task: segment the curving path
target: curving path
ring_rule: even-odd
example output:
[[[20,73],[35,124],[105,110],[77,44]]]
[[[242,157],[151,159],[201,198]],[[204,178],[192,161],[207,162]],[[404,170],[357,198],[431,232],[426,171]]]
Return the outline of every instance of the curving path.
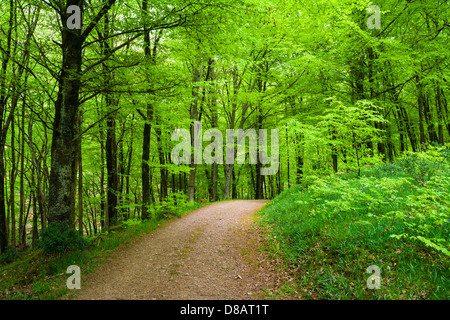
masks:
[[[259,249],[261,238],[258,230],[253,224],[254,213],[263,207],[269,201],[261,200],[247,200],[245,201],[232,201],[216,203],[196,210],[180,219],[167,223],[134,243],[126,246],[112,255],[108,262],[103,264],[98,270],[81,279],[82,288],[75,294],[74,299],[142,299],[149,300],[153,299],[176,300],[180,299],[193,300],[215,299],[228,300],[264,299],[265,288],[272,291],[281,284],[272,265]]]

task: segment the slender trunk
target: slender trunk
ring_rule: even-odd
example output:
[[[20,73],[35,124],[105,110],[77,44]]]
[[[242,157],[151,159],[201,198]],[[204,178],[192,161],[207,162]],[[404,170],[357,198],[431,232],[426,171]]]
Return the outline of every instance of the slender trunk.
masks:
[[[33,181],[33,183],[36,187],[34,194],[36,195],[39,208],[39,211],[41,215],[41,224],[43,229],[45,229],[46,223],[45,218],[46,220],[45,207],[45,197],[42,185],[43,185],[43,176],[41,166],[42,161],[45,160],[42,152],[41,151],[38,158],[37,153],[36,155],[35,145],[33,141],[33,126],[34,120],[31,115],[28,126],[28,132],[29,140],[28,140],[31,157],[33,168],[33,179],[35,174],[37,180],[36,185]],[[45,146],[46,142],[46,136],[44,135],[43,145]]]
[[[31,190],[33,208],[32,229],[32,247],[35,247],[37,243],[38,239],[38,214],[36,196],[36,190],[32,191]],[[32,184],[35,185],[35,169],[33,169],[32,172],[32,176],[31,181],[32,179]]]
[[[82,148],[81,139],[79,139],[78,164],[78,221],[79,225],[78,226],[79,231],[78,229],[80,235],[83,235],[83,180],[82,158]],[[79,116],[79,120],[78,124],[79,128],[79,132],[81,135],[82,129],[82,113],[80,110]]]
[[[9,208],[10,206],[11,226],[11,236],[10,234],[12,248],[16,248],[16,231],[15,208],[15,186],[16,174],[17,168],[16,170],[15,147],[15,128],[14,121],[12,121],[11,126],[11,159],[12,165],[11,163],[10,184],[10,203]]]
[[[109,117],[107,121],[106,154],[107,182],[107,202],[108,222],[108,226],[112,226],[116,225],[118,221],[117,206],[119,205],[118,200],[118,184],[117,149],[115,131],[116,125],[116,121],[113,117]]]
[[[175,192],[176,188],[176,181],[175,174],[173,173],[171,174],[172,180],[171,178],[172,182],[171,180],[172,185],[171,187],[174,201],[174,205],[177,206],[176,195],[175,197],[176,190]]]
[[[422,90],[423,84],[420,83],[420,79],[419,76],[416,76],[416,86],[418,90],[418,100],[419,124],[420,144],[420,148],[423,152],[426,146],[426,142],[424,126],[424,98]]]
[[[129,200],[130,190],[130,180],[131,168],[133,152],[133,127],[131,130],[130,141],[130,143],[128,153],[128,158],[126,174],[126,189],[125,191],[128,198]],[[126,219],[129,219],[131,212],[131,208],[128,208],[127,210]]]
[[[438,136],[437,136],[434,122],[433,118],[432,109],[430,109],[430,105],[429,100],[426,94],[422,94],[423,107],[425,122],[426,122],[429,139],[430,142],[438,142]]]
[[[380,155],[382,155],[382,158],[385,163],[387,158],[386,152],[386,149],[384,141],[386,140],[386,137],[384,137],[383,140],[377,143],[377,150]],[[386,129],[383,123],[375,123],[375,128],[380,130],[381,131],[383,136],[385,136],[386,132]]]
[[[5,176],[4,157],[3,152],[0,152],[0,252],[2,253],[5,251],[8,244],[7,228],[6,221],[5,195],[4,191],[5,189],[4,180]]]
[[[195,133],[194,126],[195,126],[194,122],[198,120],[198,89],[197,83],[200,82],[201,74],[200,70],[195,66],[193,71],[194,81],[194,86],[192,91],[192,95],[194,99],[191,105],[190,115],[190,119],[193,120],[190,131],[191,135],[191,145],[194,145],[194,131]],[[188,187],[188,201],[190,202],[195,201],[195,182],[197,165],[192,159],[190,166],[189,178]]]
[[[149,164],[150,156],[151,129],[151,122],[153,115],[153,105],[149,103],[147,106],[147,115],[145,120],[143,136],[143,147],[141,165],[142,192],[142,212],[141,217],[143,220],[149,218],[149,214],[148,207],[150,204],[150,195],[151,197],[150,188],[151,188],[150,181],[150,168]]]
[[[233,71],[233,97],[232,108],[228,125],[228,129],[235,129],[236,116],[237,102],[237,96],[241,86],[242,80],[239,80],[236,70],[233,68],[232,73]],[[226,199],[230,198],[231,194],[231,185],[232,173],[234,169],[234,163],[227,163],[227,161],[224,161],[224,173],[225,177],[224,188],[224,198]],[[233,146],[226,146],[227,150],[232,147]],[[227,152],[224,154],[232,154]],[[233,143],[234,145],[234,140]]]
[[[21,133],[20,158],[20,180],[19,203],[19,225],[18,229],[19,235],[19,248],[23,248],[25,245],[25,239],[23,238],[24,230],[26,222],[24,222],[25,195],[24,194],[24,170],[25,148],[25,133],[24,135],[25,129],[25,97],[24,95],[22,105],[21,128],[22,126]]]
[[[8,129],[4,130],[4,126],[7,126],[3,122],[6,109],[7,99],[8,101],[6,86],[7,85],[6,76],[9,63],[11,56],[11,45],[12,33],[14,22],[14,15],[15,11],[14,6],[14,1],[10,0],[9,5],[10,9],[9,16],[10,19],[6,37],[6,48],[2,48],[4,51],[4,58],[2,61],[0,73],[0,132],[2,132],[0,139],[0,212],[0,254],[5,251],[8,244],[8,240],[6,220],[5,196],[4,192],[5,182],[5,174],[4,159],[3,159],[6,140],[6,136],[2,135]]]
[[[256,199],[264,199],[264,195],[263,186],[264,176],[260,174],[262,165],[260,161],[257,161],[257,163],[255,167],[256,169]],[[260,118],[258,122],[258,128],[257,132],[261,132],[258,130],[262,129],[262,119]],[[257,149],[257,154],[259,155],[261,151],[260,150],[260,145],[258,142]]]
[[[100,158],[101,162],[100,167],[101,172],[100,175],[100,224],[102,231],[106,226],[105,222],[106,210],[105,199],[104,184],[105,176],[104,172],[105,164],[104,166],[105,161],[105,157],[104,136],[103,138],[104,130],[102,126],[101,125],[99,133],[100,137],[99,136],[100,144]]]
[[[436,97],[435,99],[436,103],[436,107],[438,118],[438,142],[440,145],[444,145],[444,132],[443,127],[445,122],[443,112],[442,102],[441,95],[441,89],[440,85],[439,85],[436,80]]]
[[[440,98],[442,109],[444,110],[444,114],[443,117],[446,122],[447,125],[446,125],[449,136],[450,134],[450,114],[447,105],[447,101],[444,92],[444,91],[441,87],[439,96]]]
[[[289,144],[289,136],[288,129],[286,126],[286,140],[287,158],[287,176],[288,188],[292,187],[291,186],[290,179],[290,165]]]
[[[387,124],[386,127],[386,137],[388,149],[387,154],[388,161],[392,163],[394,160],[394,146],[392,142],[392,137],[391,128],[389,124]],[[389,116],[388,119],[386,120],[389,120]]]
[[[282,169],[280,166],[280,169],[277,174],[278,188],[278,195],[282,193],[284,189],[284,186],[282,180]]]
[[[409,138],[413,152],[416,152],[417,150],[417,143],[416,136],[414,130],[414,129],[411,125],[406,111],[404,107],[401,105],[399,106],[400,110],[400,113],[403,120],[406,128],[407,134]]]
[[[300,184],[303,177],[304,172],[303,171],[303,167],[304,163],[302,154],[300,148],[297,149],[296,162],[296,184]],[[301,137],[298,133],[297,135],[297,142],[300,143],[301,139]]]
[[[120,195],[119,200],[119,204],[122,204],[123,200],[123,194],[125,170],[124,153],[124,147],[122,138],[120,138],[118,145],[118,165],[119,169],[118,184],[118,194]],[[123,212],[123,208],[119,211]],[[125,128],[123,128],[123,133],[125,130]]]
[[[216,128],[218,125],[218,117],[216,93],[215,73],[215,69],[214,65],[215,63],[214,59],[210,59],[209,62],[210,73],[210,78],[211,84],[213,88],[212,93],[211,104],[212,120],[211,122],[212,128]],[[212,180],[212,201],[218,201],[218,165],[215,161],[212,165],[211,182]]]
[[[152,181],[150,165],[149,166],[151,143],[151,133],[154,110],[153,103],[147,103],[146,108],[146,114],[144,118],[143,145],[141,163],[142,194],[142,210],[141,219],[149,219],[149,214],[148,207],[152,200],[154,203],[154,197],[152,187]],[[159,39],[159,35],[155,38],[153,50],[151,46],[150,31],[146,31],[144,34],[144,56],[147,62],[151,65],[156,65],[156,55]],[[143,0],[142,5],[142,13],[145,18],[148,19],[148,0]],[[144,23],[144,28],[148,29],[147,23]],[[151,87],[149,87],[149,91],[151,91]]]
[[[360,176],[360,159],[358,150],[359,150],[358,144],[356,140],[356,136],[355,132],[352,131],[353,143],[355,149],[357,164],[358,172],[358,176]]]
[[[394,117],[397,123],[397,127],[399,132],[400,152],[402,153],[407,150],[406,149],[405,138],[405,134],[406,130],[404,122],[399,110],[397,106],[394,110],[393,115],[394,113]]]
[[[114,113],[110,113],[106,121],[106,145],[105,143],[106,152],[107,190],[106,188],[107,198],[107,214],[106,219],[108,228],[115,225],[119,222],[118,221],[119,191],[118,168],[118,151],[116,135],[116,118]],[[102,66],[105,73],[104,84],[106,88],[105,97],[107,111],[111,111],[119,105],[118,99],[111,91],[111,86],[113,81],[114,75],[110,68],[110,66],[105,61]],[[108,38],[110,34],[111,22],[108,14],[106,14],[104,24],[104,38],[101,39],[102,53],[105,56],[112,54],[113,46]]]
[[[334,143],[335,142],[333,142],[331,146],[332,158],[333,169],[336,174],[338,171],[338,158],[337,149]],[[336,130],[333,128],[331,132],[333,133],[331,135],[332,141],[337,141],[336,140]]]
[[[157,146],[158,151],[160,167],[160,200],[164,200],[167,199],[168,195],[168,171],[166,167],[165,155],[163,147],[162,135],[162,131],[160,126],[155,129],[157,141],[158,147]]]
[[[236,199],[237,197],[237,180],[235,172],[235,170],[233,170],[232,177],[232,199]]]

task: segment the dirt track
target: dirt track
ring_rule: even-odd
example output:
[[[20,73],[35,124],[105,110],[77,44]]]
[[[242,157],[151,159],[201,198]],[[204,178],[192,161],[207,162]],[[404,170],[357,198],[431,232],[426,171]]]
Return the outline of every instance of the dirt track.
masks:
[[[75,299],[143,299],[150,300],[155,299],[174,300],[183,299],[192,300],[215,299],[229,300],[262,299],[265,289],[274,290],[280,283],[271,264],[263,253],[258,250],[261,241],[259,231],[253,224],[254,213],[263,207],[268,201],[240,201],[220,202],[197,210],[181,218],[166,224],[134,243],[114,253],[109,262],[102,265],[98,270],[82,279],[82,288],[75,294]]]

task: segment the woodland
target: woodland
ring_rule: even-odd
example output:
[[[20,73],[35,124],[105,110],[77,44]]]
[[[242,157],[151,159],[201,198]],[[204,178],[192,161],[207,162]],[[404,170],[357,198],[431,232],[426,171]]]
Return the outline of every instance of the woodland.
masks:
[[[45,245],[45,235],[51,241],[51,227],[76,233],[83,238],[91,238],[122,224],[170,216],[189,205],[236,199],[277,199],[269,209],[278,212],[265,218],[284,239],[297,239],[299,222],[291,217],[289,206],[294,202],[312,217],[333,215],[338,209],[356,215],[375,215],[392,203],[385,215],[420,233],[400,232],[390,237],[421,243],[447,261],[449,256],[450,174],[449,41],[450,2],[433,0],[271,0],[166,0],[3,0],[0,13],[0,249],[3,256]],[[246,158],[245,163],[224,160],[228,148],[238,144],[225,139],[219,154],[223,159],[209,163],[174,163],[172,153],[179,141],[171,138],[175,129],[186,129],[193,136],[196,122],[202,124],[202,130],[217,129],[227,138],[227,130],[268,130],[268,153],[275,150],[269,143],[275,131],[278,135],[279,162],[276,174],[260,175],[266,164]],[[416,193],[397,200],[388,198],[408,188]],[[424,219],[407,220],[411,212],[422,214]],[[81,20],[69,9],[70,5],[80,9]],[[202,148],[206,151],[210,143],[204,138]],[[289,256],[293,246],[282,251]],[[399,177],[394,167],[406,174]],[[290,202],[282,202],[289,195]]]

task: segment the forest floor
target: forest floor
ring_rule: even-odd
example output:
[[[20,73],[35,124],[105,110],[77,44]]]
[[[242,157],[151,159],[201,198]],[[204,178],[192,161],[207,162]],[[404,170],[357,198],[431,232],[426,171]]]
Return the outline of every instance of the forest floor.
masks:
[[[287,299],[289,295],[279,295],[284,284],[290,281],[288,273],[277,268],[278,263],[267,255],[263,248],[263,235],[254,222],[255,213],[262,208],[268,201],[261,200],[229,201],[217,203],[196,210],[180,219],[169,221],[154,231],[140,238],[116,252],[94,272],[82,277],[81,287],[72,298],[85,300],[94,299],[115,299],[176,300],[180,299],[193,300],[219,299],[224,300],[242,300],[276,298]]]

